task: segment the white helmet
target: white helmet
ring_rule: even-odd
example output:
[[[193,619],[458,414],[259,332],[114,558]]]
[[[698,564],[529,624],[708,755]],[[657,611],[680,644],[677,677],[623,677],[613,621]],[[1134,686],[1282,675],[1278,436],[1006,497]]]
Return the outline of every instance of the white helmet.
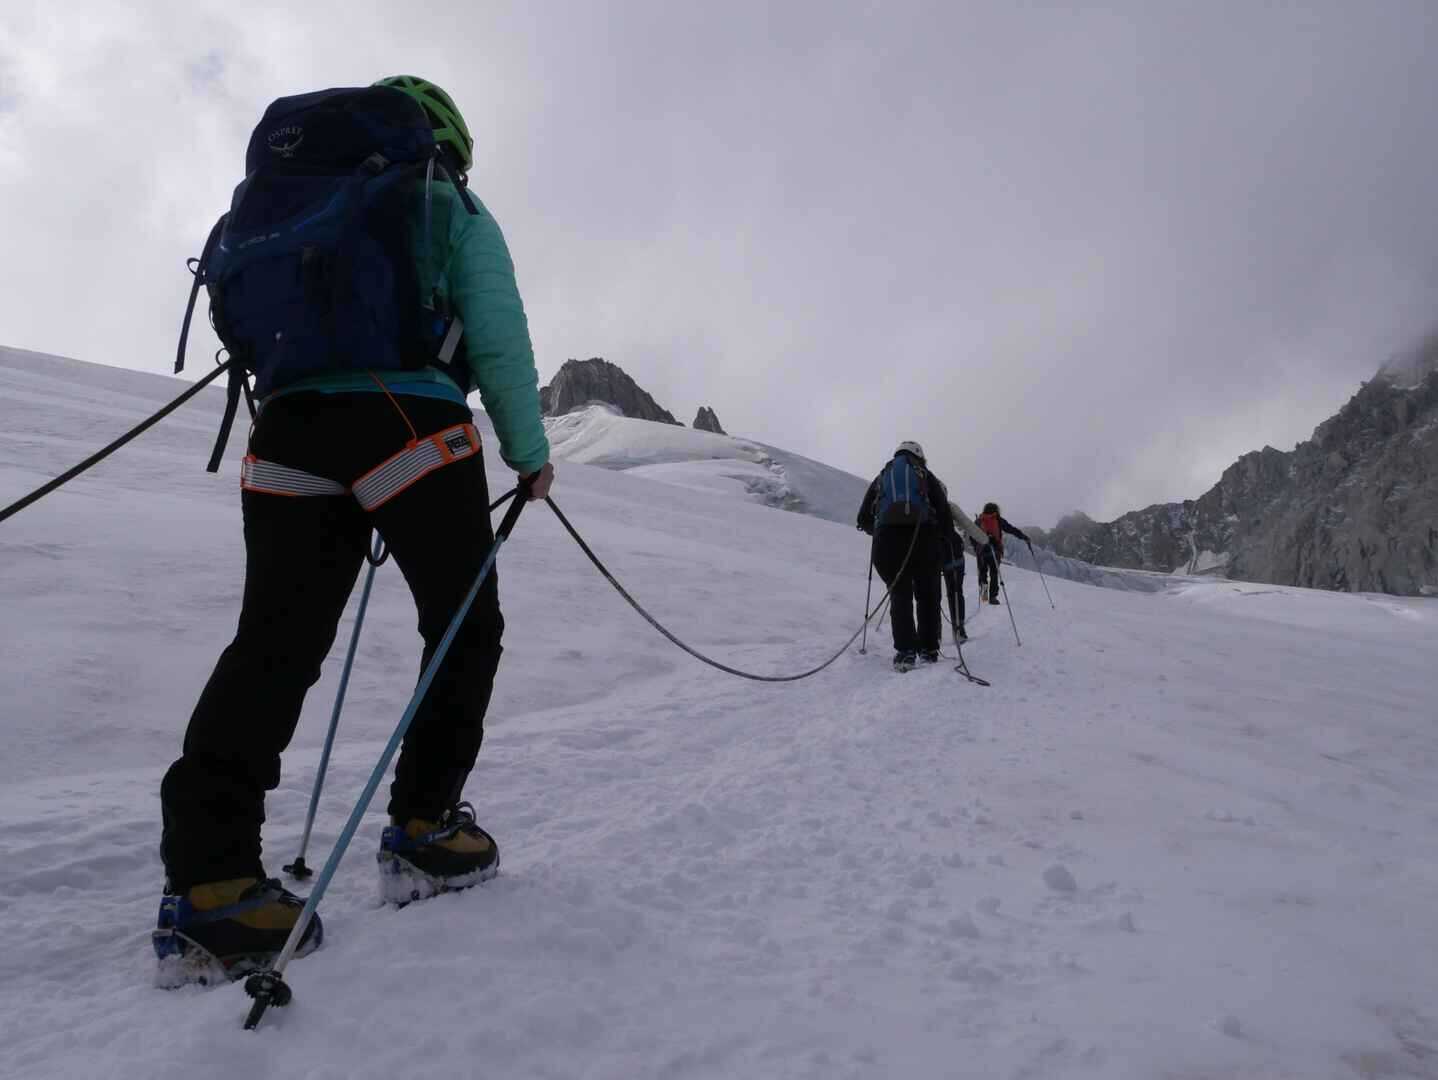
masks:
[[[900,453],[908,453],[915,457],[922,462],[927,461],[924,452],[920,444],[916,442],[907,440],[900,443],[895,452],[895,457]]]

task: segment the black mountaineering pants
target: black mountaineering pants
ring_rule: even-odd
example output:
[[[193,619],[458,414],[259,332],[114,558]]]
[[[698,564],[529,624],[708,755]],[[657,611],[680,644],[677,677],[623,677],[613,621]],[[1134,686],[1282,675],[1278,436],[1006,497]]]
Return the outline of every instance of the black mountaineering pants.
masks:
[[[998,600],[1000,585],[998,566],[993,550],[989,547],[984,547],[978,556],[978,567],[980,590],[980,603],[987,599],[991,602]]]
[[[318,680],[345,605],[365,560],[371,527],[379,531],[414,596],[426,663],[478,573],[493,541],[482,456],[476,454],[437,469],[368,514],[351,495],[298,497],[242,491],[246,576],[236,636],[220,657],[190,719],[181,755],[162,780],[162,855],[170,889],[178,893],[203,882],[263,875],[260,838],[265,795],[280,783],[280,755],[292,738],[306,693]],[[501,651],[502,629],[496,573],[491,570],[403,740],[389,802],[391,817],[435,820],[457,802],[481,746],[484,720]],[[453,425],[473,422],[469,407],[445,400],[380,394],[299,392],[266,404],[251,435],[250,451],[259,458],[347,485],[406,446],[412,436],[405,415],[421,438]]]
[[[941,609],[942,577],[940,531],[932,525],[918,526],[916,539],[914,527],[882,526],[877,531],[873,563],[884,581],[892,589],[890,610],[895,652],[937,651],[940,647],[942,619]],[[903,574],[899,573],[912,542],[913,550]],[[915,609],[917,605],[917,633],[915,626]]]
[[[954,615],[959,627],[963,627],[966,621],[965,602],[963,589],[965,569],[962,548],[949,553],[954,565],[942,570],[946,577],[946,586],[953,591]]]

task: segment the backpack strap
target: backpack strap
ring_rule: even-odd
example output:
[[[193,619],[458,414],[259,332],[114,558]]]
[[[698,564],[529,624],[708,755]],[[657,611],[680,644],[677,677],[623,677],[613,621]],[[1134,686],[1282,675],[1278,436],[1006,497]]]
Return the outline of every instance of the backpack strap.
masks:
[[[207,282],[207,272],[210,259],[230,214],[226,213],[217,220],[206,240],[200,258],[188,260],[187,265],[194,279],[183,319],[173,372],[178,375],[184,369],[190,328],[194,309],[200,287]],[[253,418],[256,408],[241,364],[235,363],[229,367],[226,404],[219,434],[206,471],[217,472],[242,392]]]
[[[438,351],[437,358],[440,364],[447,368],[452,366],[454,356],[464,329],[463,320],[455,314],[450,316],[449,327]]]
[[[173,370],[176,375],[183,370],[185,364],[188,336],[195,304],[200,286],[205,283],[206,272],[209,258],[217,242],[228,217],[227,212],[219,218],[213,227],[198,259],[187,260],[187,265],[193,277],[192,287],[182,323],[175,365]]]
[[[462,170],[456,170],[452,174],[440,158],[436,156],[435,163],[440,174],[455,187],[462,203],[470,215],[478,215],[478,210],[468,191],[468,177]]]
[[[433,267],[432,190],[433,177],[436,171],[455,188],[468,214],[473,216],[478,214],[478,210],[467,190],[467,178],[462,172],[452,173],[445,165],[440,154],[436,153],[426,164],[425,209],[425,267],[436,308],[439,308],[436,281],[438,276]],[[464,330],[463,319],[447,308],[441,314],[447,319],[447,329],[436,356],[437,362],[463,390],[468,380],[455,377],[452,371],[454,357]]]
[[[230,367],[227,389],[226,403],[219,430],[206,471],[213,473],[217,472],[231,431],[243,390],[253,415],[254,408],[245,374],[241,365],[236,364]]]

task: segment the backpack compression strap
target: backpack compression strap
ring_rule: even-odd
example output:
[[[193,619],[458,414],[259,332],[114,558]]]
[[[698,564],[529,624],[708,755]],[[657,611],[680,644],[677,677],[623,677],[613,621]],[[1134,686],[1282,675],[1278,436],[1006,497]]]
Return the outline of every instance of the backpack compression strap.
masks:
[[[220,427],[212,453],[206,468],[208,472],[217,473],[237,411],[242,390],[248,390],[245,373],[239,364],[230,368],[226,394],[226,402]]]
[[[481,437],[473,424],[459,424],[408,443],[404,448],[353,482],[348,488],[334,481],[249,455],[242,461],[241,490],[257,493],[287,496],[336,496],[352,494],[365,511],[373,511],[439,468],[481,453]]]
[[[219,238],[228,217],[225,213],[217,220],[203,247],[201,256],[197,259],[188,260],[194,266],[187,265],[193,277],[192,288],[183,319],[181,332],[178,345],[174,373],[178,374],[184,369],[188,338],[193,312],[199,289],[205,282],[208,260]]]

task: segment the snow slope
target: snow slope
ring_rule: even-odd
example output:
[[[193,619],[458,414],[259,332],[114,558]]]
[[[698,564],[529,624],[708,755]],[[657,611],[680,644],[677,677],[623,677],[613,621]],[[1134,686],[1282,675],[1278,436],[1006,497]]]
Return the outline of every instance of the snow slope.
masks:
[[[0,526],[0,914],[9,933],[0,958],[0,1075],[33,1078],[668,1077],[1289,1078],[1438,1077],[1438,732],[1434,707],[1438,603],[1200,581],[1147,595],[1050,580],[1052,611],[1034,574],[1011,567],[1007,587],[1025,644],[1016,649],[1004,608],[982,608],[966,656],[992,689],[967,685],[945,666],[893,675],[882,630],[817,678],[781,687],[734,681],[678,653],[618,601],[541,505],[527,510],[499,565],[508,632],[484,753],[468,792],[504,849],[504,872],[482,888],[395,911],[375,905],[372,858],[383,816],[372,810],[325,901],[326,947],[289,969],[296,1002],[245,1034],[243,990],[153,991],[148,941],[159,893],[157,788],[197,694],[235,622],[241,557],[233,454],[221,479],[202,472],[221,396],[208,393],[94,471]],[[571,461],[561,464],[554,496],[623,582],[688,641],[733,663],[771,673],[808,667],[838,646],[859,620],[867,539],[848,525],[775,511],[704,485],[672,485]],[[175,394],[174,380],[0,352],[0,505],[30,489]],[[406,699],[418,668],[413,613],[397,571],[381,568],[311,854],[321,861]],[[265,829],[272,872],[294,853],[349,623],[303,718]]]
[[[633,475],[696,490],[745,493],[763,504],[810,514],[830,521],[852,525],[869,481],[810,459],[751,440],[625,417],[602,405],[595,405],[545,421],[554,459],[627,471]]]
[[[869,482],[843,471],[763,443],[659,423],[628,418],[603,405],[596,404],[570,414],[544,420],[555,460],[594,465],[700,492],[746,495],[762,504],[808,514],[841,524],[852,525]],[[1165,575],[1145,571],[1097,566],[1036,547],[1045,574],[1100,587],[1143,592],[1161,591],[1174,587],[1184,575]],[[1010,544],[1005,557],[1023,568],[1034,569],[1034,559],[1020,544]]]

